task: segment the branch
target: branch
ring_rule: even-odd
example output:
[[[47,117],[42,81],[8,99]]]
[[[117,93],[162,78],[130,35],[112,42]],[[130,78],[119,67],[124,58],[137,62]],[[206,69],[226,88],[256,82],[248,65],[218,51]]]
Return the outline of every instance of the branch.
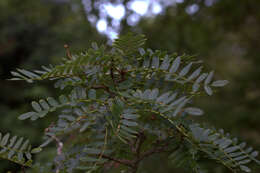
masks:
[[[102,155],[102,158],[108,159],[108,160],[116,162],[130,167],[134,168],[134,166],[130,160],[120,159],[116,159],[112,157],[106,155]]]
[[[126,80],[125,77],[126,72],[127,74],[127,70],[124,69],[120,70],[117,69],[117,70],[120,74],[121,78],[118,82],[120,83]]]
[[[64,47],[66,49],[66,53],[67,57],[71,60],[72,58],[71,53],[69,49],[69,45],[67,44],[65,44]]]
[[[162,146],[159,146],[158,148],[159,142],[158,140],[155,144],[155,146],[151,149],[141,154],[135,161],[136,164],[137,162],[137,164],[145,158],[150,156],[156,153],[168,152],[172,152],[177,149],[175,148],[171,150],[167,150],[168,148],[168,143],[167,143]]]
[[[112,97],[115,96],[115,93],[111,91],[110,90],[108,86],[104,85],[95,85],[90,88],[97,89],[103,89],[109,93]]]
[[[110,74],[114,85],[115,85],[114,74],[114,60],[112,59],[111,63]]]
[[[62,154],[63,144],[60,139],[56,136],[55,135],[51,135],[45,134],[48,136],[52,138],[56,141],[57,149],[57,154],[58,156]],[[45,133],[49,131],[49,127],[50,129],[53,125],[53,123],[51,123],[51,125],[47,128],[45,129]],[[60,171],[58,166],[57,165],[56,173],[59,173]],[[59,165],[58,161],[57,164],[58,165]]]
[[[136,143],[136,145],[134,149],[134,150],[136,154],[138,159],[140,157],[140,153],[141,147],[145,140],[146,136],[145,136],[143,131],[139,133],[138,136]]]

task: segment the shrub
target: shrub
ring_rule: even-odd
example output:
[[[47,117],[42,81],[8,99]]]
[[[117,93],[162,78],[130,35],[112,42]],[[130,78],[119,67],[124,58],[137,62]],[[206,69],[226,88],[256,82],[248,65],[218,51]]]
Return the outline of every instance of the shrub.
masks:
[[[24,141],[23,138],[11,137],[7,134],[0,138],[1,157],[25,166],[31,167],[39,172],[72,172],[76,169],[91,172],[101,172],[120,164],[122,171],[137,172],[140,162],[146,158],[156,153],[166,153],[169,159],[177,165],[183,166],[193,172],[205,172],[200,164],[203,159],[213,160],[218,163],[223,165],[231,171],[235,172],[239,171],[250,172],[250,168],[245,165],[251,161],[259,163],[256,157],[258,153],[244,143],[239,141],[223,131],[205,127],[196,121],[196,116],[200,116],[204,113],[201,109],[191,106],[193,98],[206,95],[211,95],[216,92],[217,87],[221,87],[227,84],[226,80],[213,80],[214,71],[204,71],[202,62],[198,60],[193,56],[172,54],[157,50],[143,49],[145,39],[143,35],[128,34],[115,40],[111,48],[102,45],[98,47],[96,43],[92,43],[92,48],[77,54],[71,54],[67,46],[67,57],[62,60],[61,64],[47,67],[43,66],[41,70],[30,71],[21,69],[11,73],[15,77],[10,80],[24,80],[30,83],[43,80],[55,80],[54,87],[62,90],[65,95],[60,95],[58,99],[51,97],[31,102],[33,110],[19,116],[20,120],[42,121],[51,112],[58,112],[57,121],[45,129],[44,143],[32,150],[28,140]],[[31,153],[38,153],[51,142],[57,143],[57,155],[49,168],[39,163],[32,164]],[[54,165],[54,170],[50,167]]]

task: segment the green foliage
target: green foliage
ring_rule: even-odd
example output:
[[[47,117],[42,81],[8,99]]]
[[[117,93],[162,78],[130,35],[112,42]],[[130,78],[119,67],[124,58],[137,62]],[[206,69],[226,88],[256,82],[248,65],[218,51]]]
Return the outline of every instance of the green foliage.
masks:
[[[27,140],[22,137],[18,138],[20,137],[15,136],[11,137],[9,133],[2,135],[4,134],[0,133],[0,158],[9,160],[23,166],[31,167],[32,165],[32,154],[40,152],[41,149],[40,148],[36,148],[32,149],[31,144],[30,146],[29,140]]]
[[[250,163],[248,162],[254,161],[260,165],[260,161],[259,161],[254,158],[258,155],[258,151],[253,151],[253,148],[251,147],[246,148],[246,143],[244,142],[239,144],[237,138],[231,138],[229,134],[225,134],[223,130],[222,129],[218,131],[199,127],[197,124],[194,124],[190,126],[191,131],[194,138],[199,144],[201,148],[202,151],[208,153],[209,158],[216,160],[223,163],[228,168],[233,171],[233,168],[240,167],[240,169],[246,172],[250,172],[250,169],[244,164]]]
[[[10,80],[24,80],[30,83],[39,80],[58,80],[53,86],[69,92],[68,96],[61,95],[58,101],[51,97],[32,102],[33,111],[27,112],[18,117],[22,120],[30,119],[34,121],[44,117],[50,112],[56,111],[58,108],[62,108],[57,117],[57,121],[45,129],[45,140],[37,149],[45,148],[50,142],[55,142],[57,146],[57,156],[52,163],[56,171],[71,172],[75,170],[84,170],[90,172],[101,172],[114,167],[113,162],[122,165],[122,170],[128,169],[132,172],[137,172],[140,162],[151,155],[164,152],[169,155],[169,160],[194,172],[203,172],[200,163],[202,158],[211,159],[223,165],[234,172],[240,171],[251,172],[246,164],[252,161],[259,163],[256,157],[258,153],[251,148],[244,149],[245,143],[238,144],[236,138],[232,139],[221,130],[207,129],[198,124],[194,118],[203,114],[201,109],[187,105],[192,103],[192,98],[204,95],[211,95],[216,92],[217,87],[221,87],[227,84],[226,80],[213,80],[214,71],[204,71],[202,62],[197,60],[194,56],[171,54],[169,55],[165,52],[141,48],[145,41],[144,36],[135,36],[129,34],[116,40],[110,51],[104,46],[99,47],[94,43],[91,49],[77,54],[70,55],[59,65],[47,67],[35,71],[19,70],[12,73],[14,77]],[[39,166],[34,166],[35,170]]]
[[[131,33],[126,34],[128,35],[124,35],[119,38],[121,39],[115,39],[115,41],[113,43],[113,47],[115,48],[123,54],[123,55],[127,56],[129,55],[130,57],[133,53],[137,52],[138,48],[142,47],[145,43],[146,39],[144,35],[135,35]],[[131,39],[128,38],[132,37],[131,38]]]

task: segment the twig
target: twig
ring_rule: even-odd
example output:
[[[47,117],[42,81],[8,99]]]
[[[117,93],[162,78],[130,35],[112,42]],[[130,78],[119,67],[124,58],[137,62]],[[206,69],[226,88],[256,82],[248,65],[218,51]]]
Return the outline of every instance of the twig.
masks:
[[[57,154],[58,156],[62,154],[63,144],[60,140],[59,138],[58,138],[54,135],[49,135],[45,134],[48,136],[52,138],[56,141],[57,147]],[[53,125],[53,122],[49,127],[45,129],[45,132],[46,134]],[[57,167],[56,172],[57,173],[61,172],[60,171]]]
[[[167,150],[168,146],[168,143],[167,143],[162,146],[158,147],[156,146],[149,150],[143,153],[142,154],[136,161],[138,163],[143,160],[143,159],[152,155],[152,154],[166,152],[170,152],[170,153],[176,150],[178,148],[170,149],[172,150]]]
[[[119,82],[118,80],[119,83],[125,81],[126,79],[125,78],[125,74],[128,72],[126,70],[122,69],[123,70],[118,70],[121,76],[121,78]]]
[[[113,57],[111,61],[110,73],[114,86],[115,86],[114,72],[114,62]]]
[[[104,85],[95,85],[90,88],[97,89],[103,89],[109,93],[112,97],[115,96],[115,93],[111,91],[110,91],[109,87],[108,87]]]
[[[129,160],[120,159],[116,159],[114,158],[103,154],[102,157],[103,158],[116,162],[122,164],[133,168],[134,167],[131,161]]]
[[[65,44],[64,47],[66,50],[66,54],[69,59],[72,59],[71,53],[69,47],[69,45],[67,44]]]
[[[140,156],[140,151],[143,143],[144,143],[146,136],[145,138],[144,132],[140,132],[138,135],[137,141],[136,142],[135,149],[134,150],[137,156],[138,159]]]

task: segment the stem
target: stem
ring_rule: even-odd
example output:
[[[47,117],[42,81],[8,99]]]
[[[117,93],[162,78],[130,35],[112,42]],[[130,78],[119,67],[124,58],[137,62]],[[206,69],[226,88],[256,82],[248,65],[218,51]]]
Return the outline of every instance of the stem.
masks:
[[[114,61],[112,58],[111,64],[110,73],[114,86],[115,86],[114,73]]]
[[[90,88],[97,89],[103,89],[108,92],[111,96],[112,97],[116,96],[115,95],[115,93],[111,91],[110,91],[109,87],[108,87],[105,85],[95,85]]]
[[[69,45],[67,44],[65,44],[64,47],[66,50],[66,54],[69,59],[72,60],[71,51],[70,53]]]
[[[133,168],[133,166],[130,160],[118,159],[105,155],[102,155],[102,158],[109,159],[107,160],[113,161],[119,163],[123,165],[125,165],[129,167]]]
[[[136,146],[134,150],[136,154],[137,158],[141,157],[140,156],[140,153],[141,147],[144,142],[146,137],[145,138],[144,132],[140,132],[138,138],[137,139]]]
[[[168,147],[168,142],[163,145],[159,146],[158,145],[163,141],[157,141],[154,146],[150,150],[144,151],[146,152],[141,153],[141,148],[146,138],[144,132],[140,132],[138,135],[136,140],[134,144],[133,143],[131,144],[130,145],[131,150],[135,155],[134,159],[130,160],[121,159],[117,159],[113,157],[102,154],[102,158],[104,158],[126,166],[129,167],[129,173],[137,173],[139,165],[139,163],[147,157],[148,157],[156,153],[168,152],[172,152],[176,150],[178,148],[176,148],[169,150]]]

